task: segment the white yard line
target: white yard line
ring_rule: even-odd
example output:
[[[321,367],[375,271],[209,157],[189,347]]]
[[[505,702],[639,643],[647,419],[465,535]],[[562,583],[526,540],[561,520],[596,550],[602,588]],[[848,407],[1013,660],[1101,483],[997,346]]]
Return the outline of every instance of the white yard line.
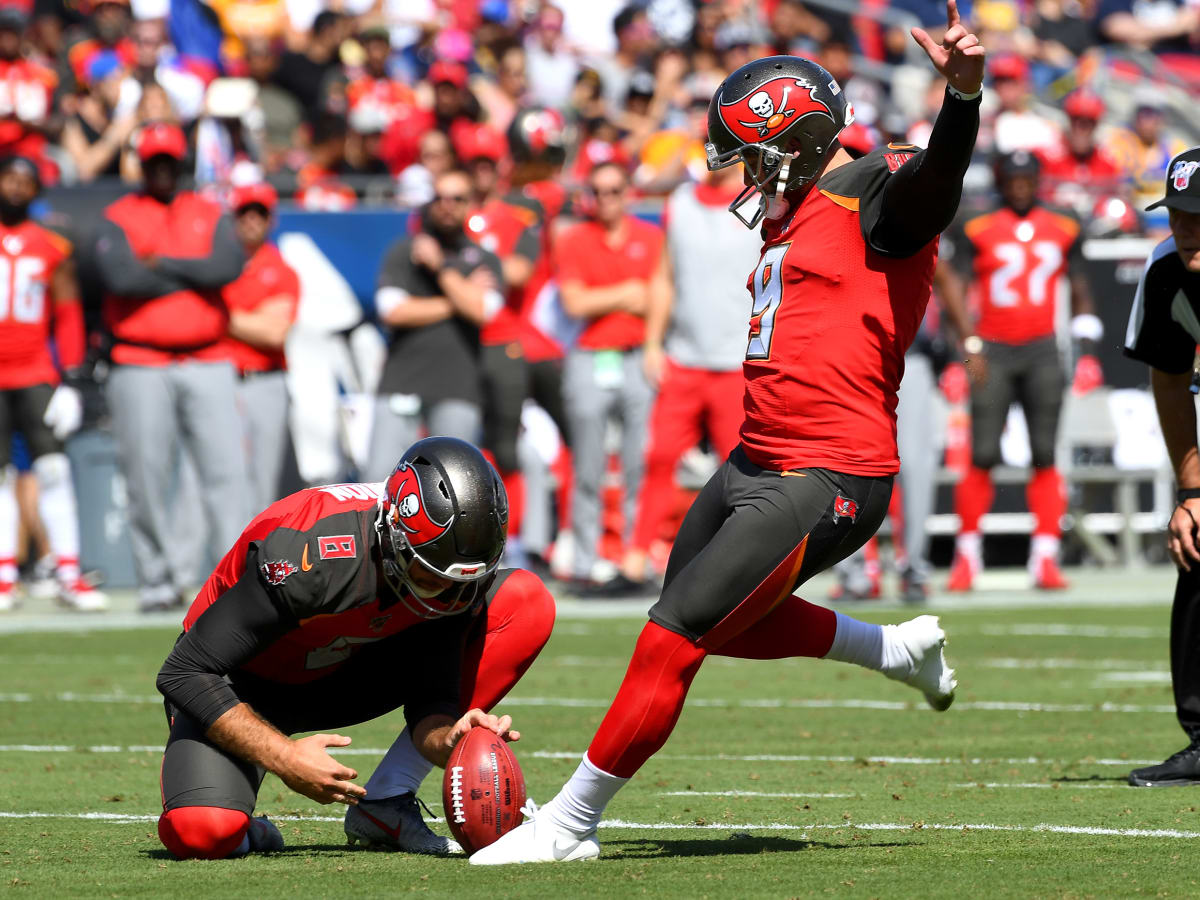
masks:
[[[640,830],[706,830],[747,832],[762,831],[788,831],[805,832],[823,830],[878,831],[882,832],[949,831],[965,834],[976,831],[1067,834],[1103,836],[1200,839],[1200,832],[1171,829],[1122,829],[1086,826],[1042,824],[1030,825],[1007,825],[986,823],[857,823],[850,821],[835,824],[735,823],[679,823],[673,822],[643,823],[615,819],[602,821],[599,827],[609,829]],[[158,814],[82,813],[60,813],[0,811],[0,818],[17,819],[41,819],[52,818],[101,821],[116,824],[126,824],[158,820]],[[315,816],[272,816],[272,820],[296,822],[341,822],[343,817]],[[426,820],[433,822],[444,821],[436,818]]]
[[[1016,623],[1007,625],[990,625],[953,627],[948,630],[951,635],[960,634],[979,634],[993,636],[1083,637],[1088,638],[1122,638],[1167,639],[1169,629],[1157,627],[1137,626],[1113,626],[1085,625],[1070,623]]]
[[[1159,660],[1149,661],[1126,659],[1097,659],[992,657],[973,661],[972,666],[1001,669],[1049,669],[1053,670],[1070,669],[1096,670],[1107,671],[1115,669],[1120,670],[1154,672],[1169,672],[1169,667]]]
[[[853,793],[782,792],[764,792],[733,790],[727,791],[683,791],[661,792],[657,796],[690,797],[746,797],[769,798],[848,798],[859,796]]]
[[[1099,784],[1066,782],[1044,783],[1040,782],[1028,783],[967,782],[950,785],[956,788],[986,788],[993,789],[997,788],[1018,789],[1061,789],[1065,790],[1086,789],[1122,789],[1129,785],[1114,783]]]

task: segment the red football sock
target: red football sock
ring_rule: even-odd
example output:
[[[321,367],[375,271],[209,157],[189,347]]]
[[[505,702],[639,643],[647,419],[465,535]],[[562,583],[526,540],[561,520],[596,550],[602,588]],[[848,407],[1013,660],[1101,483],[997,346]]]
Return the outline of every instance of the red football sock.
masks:
[[[224,808],[198,806],[178,808],[163,812],[158,822],[158,833],[163,846],[179,859],[224,859],[239,847],[250,823],[250,817],[244,812]]]
[[[1051,536],[1056,538],[1061,536],[1061,520],[1066,510],[1065,484],[1058,470],[1054,466],[1036,469],[1026,488],[1027,505],[1035,520],[1034,534]]]
[[[969,533],[978,532],[980,519],[991,507],[994,495],[994,488],[989,471],[972,466],[954,488],[955,509],[960,519],[960,533]]]
[[[828,653],[833,642],[837,624],[836,614],[833,610],[812,604],[794,595],[789,595],[772,612],[728,642],[712,651],[715,655],[748,659],[776,659],[796,657],[822,658]]]
[[[621,777],[631,777],[666,741],[678,720],[688,690],[706,654],[705,650],[689,639],[649,621],[641,633],[621,686],[587,751],[587,756],[594,766],[607,773]]]
[[[468,702],[464,709],[479,708],[490,710],[515,685],[532,663],[550,636],[555,618],[555,604],[552,596],[538,577],[524,570],[515,570],[505,580],[487,608],[485,628],[472,636],[464,650],[460,694]]]

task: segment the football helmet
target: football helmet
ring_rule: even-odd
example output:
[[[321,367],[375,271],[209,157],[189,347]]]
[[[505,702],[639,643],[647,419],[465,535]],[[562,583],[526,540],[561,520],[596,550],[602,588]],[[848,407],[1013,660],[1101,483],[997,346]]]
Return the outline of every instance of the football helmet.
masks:
[[[706,149],[708,168],[713,171],[742,161],[751,182],[728,207],[749,229],[758,225],[765,216],[780,217],[787,208],[782,202],[771,204],[778,196],[807,188],[818,177],[842,130],[853,122],[853,108],[833,76],[819,64],[796,56],[773,56],[755,60],[734,71],[720,84],[709,105]],[[759,196],[758,209],[749,219],[739,210],[756,192]]]
[[[555,109],[533,106],[518,110],[510,123],[507,133],[507,142],[514,161],[518,163],[542,162],[554,166],[562,164],[566,155],[566,127],[562,115]]]
[[[409,610],[425,619],[458,614],[469,609],[479,592],[470,588],[496,571],[505,546],[508,517],[507,495],[498,475],[479,450],[468,442],[448,437],[432,437],[416,442],[405,452],[386,484],[376,524],[380,542],[385,580]],[[431,591],[418,585],[411,575],[416,564],[456,585],[448,589]]]

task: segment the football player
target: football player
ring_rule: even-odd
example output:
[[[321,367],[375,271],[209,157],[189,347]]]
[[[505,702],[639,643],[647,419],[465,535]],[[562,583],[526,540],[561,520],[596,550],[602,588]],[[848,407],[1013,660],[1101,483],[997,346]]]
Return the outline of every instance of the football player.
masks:
[[[951,706],[956,684],[943,656],[944,633],[932,615],[885,627],[867,624],[791,595],[794,588],[853,552],[875,532],[885,515],[896,470],[895,407],[905,351],[914,338],[931,292],[938,236],[955,214],[978,127],[985,52],[949,0],[947,29],[940,44],[918,28],[912,32],[950,87],[926,149],[893,144],[855,160],[837,142],[853,114],[840,87],[827,71],[809,60],[788,55],[755,60],[730,74],[709,104],[709,167],[744,163],[746,188],[730,207],[750,227],[762,225],[763,253],[748,282],[752,299],[741,443],[703,489],[680,528],[668,565],[663,592],[640,636],[621,687],[578,768],[559,794],[540,810],[530,807],[526,822],[470,858],[477,864],[589,859],[600,854],[595,831],[607,804],[670,735],[698,668],[709,654],[758,659],[805,656],[857,663],[913,686],[939,711]],[[756,195],[756,209],[743,212]]]
[[[1037,156],[1021,150],[997,158],[994,172],[1001,203],[994,210],[968,217],[953,233],[954,259],[942,259],[943,288],[954,305],[964,309],[965,277],[979,286],[979,316],[964,343],[971,380],[971,467],[955,488],[955,506],[961,522],[948,590],[969,591],[982,567],[980,519],[990,509],[994,491],[989,469],[1000,463],[1000,443],[1011,402],[1018,399],[1027,420],[1034,472],[1026,488],[1027,505],[1035,520],[1028,565],[1033,587],[1060,590],[1068,585],[1058,566],[1062,515],[1066,507],[1064,482],[1053,461],[1064,381],[1055,334],[1056,302],[1064,275],[1069,280],[1072,312],[1071,333],[1080,346],[1073,388],[1083,394],[1102,383],[1102,373],[1095,352],[1104,328],[1095,313],[1083,266],[1081,225],[1072,215],[1043,206],[1038,199],[1040,165]]]
[[[462,852],[457,844],[427,829],[414,795],[433,765],[444,765],[455,743],[476,724],[516,741],[510,718],[486,713],[524,673],[548,638],[554,619],[554,602],[538,578],[522,570],[498,570],[507,527],[507,501],[498,476],[475,447],[457,439],[434,436],[411,446],[386,483],[333,485],[304,490],[271,505],[251,522],[203,587],[184,619],[184,630],[157,676],[171,727],[161,770],[163,810],[158,827],[161,843],[177,857],[214,859],[283,848],[282,836],[266,817],[251,818],[264,772],[272,771],[291,789],[321,803],[347,803],[345,830],[352,844],[436,854]],[[347,746],[351,738],[325,732],[293,741],[295,732],[337,729],[379,717],[403,705],[406,727],[365,787],[356,784],[357,773],[328,754],[328,748]]]
[[[71,608],[88,611],[105,610],[107,598],[80,577],[78,518],[69,462],[62,441],[81,426],[82,404],[78,390],[62,381],[84,362],[85,342],[83,315],[69,241],[30,220],[28,211],[40,188],[37,166],[25,157],[12,156],[0,161],[0,611],[14,608],[15,596],[18,507],[9,456],[13,430],[23,434],[29,447],[38,488],[39,512],[46,528],[56,564],[59,602]]]

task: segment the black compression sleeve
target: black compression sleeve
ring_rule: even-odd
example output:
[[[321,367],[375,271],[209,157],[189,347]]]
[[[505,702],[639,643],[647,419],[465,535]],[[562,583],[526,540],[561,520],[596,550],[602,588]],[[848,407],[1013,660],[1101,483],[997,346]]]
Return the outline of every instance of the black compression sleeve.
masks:
[[[956,214],[961,196],[963,178],[971,159],[979,124],[979,98],[967,101],[957,99],[947,91],[926,149],[896,171],[885,183],[879,218],[871,232],[871,244],[877,251],[894,256],[910,256],[948,227]]]
[[[290,612],[274,605],[257,574],[257,554],[252,552],[248,554],[246,570],[236,584],[218,598],[180,638],[161,668],[156,683],[157,688],[169,701],[195,719],[207,730],[222,714],[239,703],[239,699],[224,677],[298,624]]]
[[[449,617],[440,621],[417,627],[428,630],[422,637],[422,652],[419,660],[414,660],[411,670],[422,674],[404,705],[404,717],[411,733],[420,721],[431,715],[446,715],[455,720],[464,712],[460,695],[460,678],[467,621],[460,617]]]

